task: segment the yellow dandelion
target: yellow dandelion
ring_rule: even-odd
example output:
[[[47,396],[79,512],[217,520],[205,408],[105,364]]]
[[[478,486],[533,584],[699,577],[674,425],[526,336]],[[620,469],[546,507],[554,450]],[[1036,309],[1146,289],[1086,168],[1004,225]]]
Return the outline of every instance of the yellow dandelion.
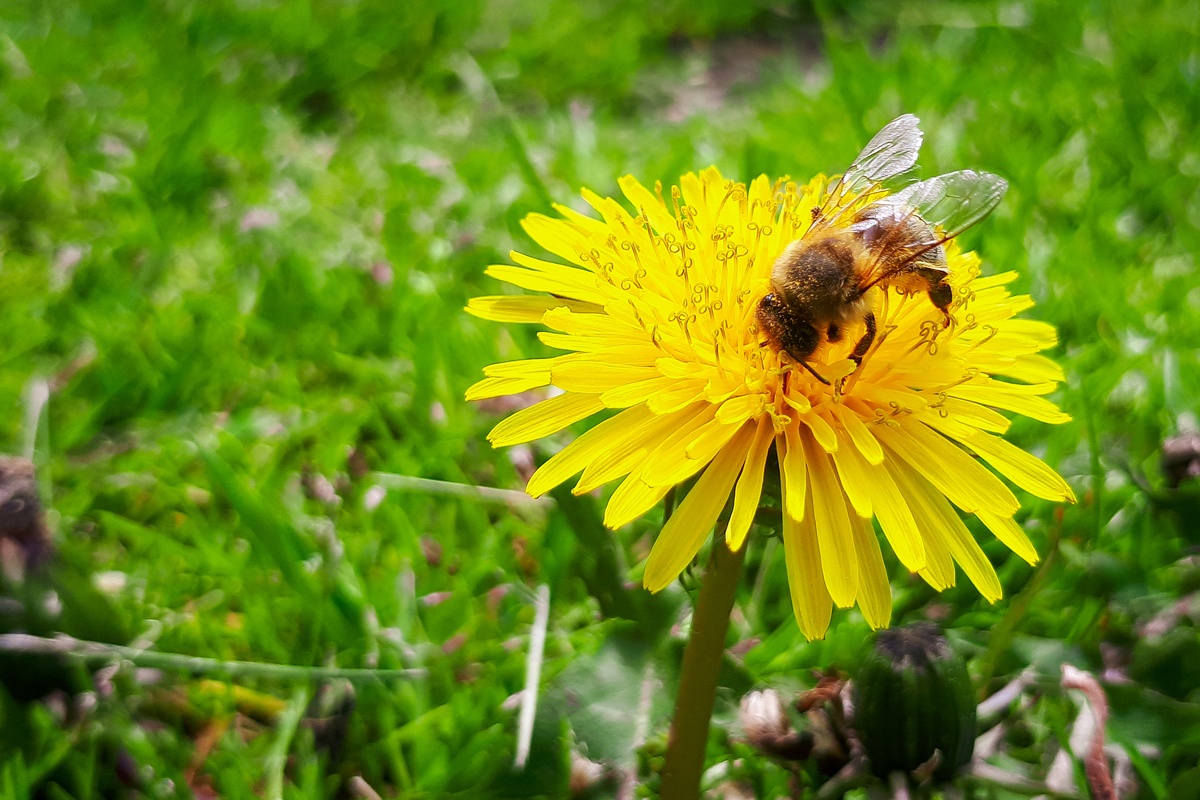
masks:
[[[1047,324],[1015,317],[1033,302],[1006,289],[1015,272],[983,277],[977,256],[944,242],[945,266],[952,299],[942,310],[910,281],[882,282],[863,296],[864,307],[847,332],[822,340],[802,364],[764,329],[758,309],[771,290],[773,265],[819,221],[862,208],[887,196],[863,161],[871,146],[840,181],[832,184],[820,176],[804,186],[760,176],[748,185],[723,178],[715,168],[683,176],[667,197],[627,176],[618,181],[629,207],[584,189],[583,197],[601,219],[555,205],[560,219],[533,213],[522,222],[529,237],[566,264],[512,252],[513,265],[491,265],[486,274],[542,296],[501,295],[471,299],[468,312],[491,321],[543,324],[540,340],[565,354],[492,365],[466,395],[474,401],[553,385],[560,392],[501,421],[488,436],[494,447],[530,442],[602,412],[614,412],[542,464],[527,484],[527,492],[537,497],[582,471],[573,491],[581,494],[621,478],[606,507],[605,524],[616,529],[652,509],[673,486],[699,475],[657,537],[645,567],[644,586],[654,592],[668,586],[695,557],[733,495],[724,536],[731,550],[743,547],[760,499],[773,445],[782,494],[784,552],[794,611],[806,638],[823,637],[834,607],[859,606],[870,626],[885,627],[892,613],[890,588],[873,519],[902,564],[940,591],[954,584],[956,563],[989,602],[1002,596],[996,572],[954,508],[976,516],[1004,544],[1032,565],[1039,556],[1014,517],[1019,499],[998,475],[1037,497],[1073,502],[1069,485],[1044,463],[1001,438],[1010,424],[1000,410],[1055,424],[1070,419],[1045,398],[1064,377],[1058,365],[1038,353],[1057,344],[1055,330]],[[865,354],[860,353],[866,311],[872,312],[878,331]]]

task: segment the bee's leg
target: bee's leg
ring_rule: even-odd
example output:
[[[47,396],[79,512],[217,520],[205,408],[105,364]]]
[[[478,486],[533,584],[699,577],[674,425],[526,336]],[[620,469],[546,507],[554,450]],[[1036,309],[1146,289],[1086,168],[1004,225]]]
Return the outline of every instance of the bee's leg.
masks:
[[[800,360],[796,361],[815,378],[822,383],[826,385],[832,385],[830,381],[821,375],[810,365],[806,361]]]
[[[877,332],[877,322],[873,311],[868,311],[864,319],[866,329],[863,335],[856,345],[850,356],[855,364],[855,372],[859,369],[865,357],[875,341]],[[846,384],[847,376],[839,379],[835,391],[835,395],[842,395]],[[851,388],[857,378],[852,378],[850,384]]]
[[[934,306],[943,312],[944,316],[944,322],[947,327],[951,324],[952,318],[948,310],[953,301],[954,295],[952,286],[941,279],[936,282],[931,283],[928,293],[930,299]]]
[[[782,348],[789,356],[823,384],[830,385],[829,381],[818,373],[806,360],[816,349],[820,341],[820,335],[814,326],[798,319],[792,319],[790,324],[782,331],[779,338]]]
[[[864,319],[866,330],[863,336],[856,345],[852,353],[851,357],[854,361],[857,369],[861,364],[866,355],[869,351],[877,335],[877,325],[875,316],[873,311],[868,311]]]

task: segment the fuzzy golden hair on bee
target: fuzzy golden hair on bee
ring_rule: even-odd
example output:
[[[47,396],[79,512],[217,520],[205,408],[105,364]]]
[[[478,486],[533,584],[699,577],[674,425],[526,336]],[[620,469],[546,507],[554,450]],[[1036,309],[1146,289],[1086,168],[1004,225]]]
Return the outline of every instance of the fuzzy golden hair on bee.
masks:
[[[848,328],[862,331],[849,355],[857,368],[869,354],[879,328],[873,309],[876,289],[899,288],[911,294],[923,293],[948,327],[953,298],[944,244],[988,215],[1007,191],[1007,182],[990,173],[967,170],[942,175],[886,193],[913,170],[923,136],[914,115],[903,115],[885,126],[868,144],[843,175],[827,191],[813,213],[813,224],[777,258],[771,273],[771,291],[759,303],[755,316],[768,344],[811,373],[820,382],[831,383],[808,363],[821,345],[840,341]]]

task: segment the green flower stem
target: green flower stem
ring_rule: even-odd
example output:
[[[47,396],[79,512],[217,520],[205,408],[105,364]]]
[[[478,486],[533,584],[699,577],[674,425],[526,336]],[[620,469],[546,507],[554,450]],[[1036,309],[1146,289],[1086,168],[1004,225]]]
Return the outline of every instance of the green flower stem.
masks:
[[[730,617],[741,572],[746,548],[731,553],[721,534],[715,541],[693,614],[691,635],[684,653],[679,691],[672,721],[664,768],[661,794],[662,800],[694,800],[699,794],[710,722],[715,700],[718,676],[724,652]]]

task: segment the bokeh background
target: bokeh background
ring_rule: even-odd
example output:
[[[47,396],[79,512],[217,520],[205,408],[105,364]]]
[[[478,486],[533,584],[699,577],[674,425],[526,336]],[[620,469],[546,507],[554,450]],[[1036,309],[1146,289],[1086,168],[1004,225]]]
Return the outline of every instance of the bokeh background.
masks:
[[[13,797],[488,797],[566,795],[571,754],[585,754],[611,776],[592,790],[609,797],[658,762],[681,644],[688,583],[651,600],[634,587],[658,523],[652,516],[614,534],[600,528],[596,497],[522,503],[523,474],[566,439],[494,453],[483,436],[508,408],[461,399],[486,363],[545,353],[533,334],[462,314],[468,297],[503,291],[482,272],[514,248],[535,253],[518,220],[557,201],[580,207],[579,187],[614,195],[621,174],[665,182],[714,163],[729,177],[837,172],[881,124],[906,111],[923,118],[925,175],[974,166],[1007,176],[1013,188],[994,216],[964,237],[990,271],[1014,269],[1038,305],[1029,315],[1057,324],[1067,381],[1055,398],[1075,419],[1059,428],[1018,420],[1008,437],[1060,469],[1081,499],[1065,509],[1029,497],[1020,518],[1047,561],[1032,569],[989,542],[1007,597],[990,607],[967,584],[937,596],[891,561],[898,623],[934,617],[952,632],[984,694],[1030,667],[1046,685],[1011,715],[999,758],[1013,773],[1042,776],[1078,714],[1078,699],[1055,688],[1064,661],[1109,679],[1109,741],[1146,798],[1200,797],[1200,532],[1196,486],[1175,483],[1159,464],[1163,440],[1197,428],[1200,408],[1200,6],[1187,0],[781,3],[434,0],[427,2],[11,0],[0,5],[0,452],[32,454],[56,550],[48,568],[7,563],[5,628],[131,645],[150,652],[304,667],[285,674],[120,668],[87,675],[53,660],[18,662],[0,696],[0,792]],[[732,718],[739,696],[755,685],[811,686],[813,670],[850,666],[869,634],[858,612],[837,612],[827,641],[805,643],[791,615],[781,550],[766,533],[753,538],[708,758],[751,797],[791,791],[792,772],[748,750]],[[529,767],[514,772],[519,698],[539,599],[549,598],[549,622]],[[420,673],[346,685],[333,668],[415,669]],[[31,583],[58,604],[32,612]]]

